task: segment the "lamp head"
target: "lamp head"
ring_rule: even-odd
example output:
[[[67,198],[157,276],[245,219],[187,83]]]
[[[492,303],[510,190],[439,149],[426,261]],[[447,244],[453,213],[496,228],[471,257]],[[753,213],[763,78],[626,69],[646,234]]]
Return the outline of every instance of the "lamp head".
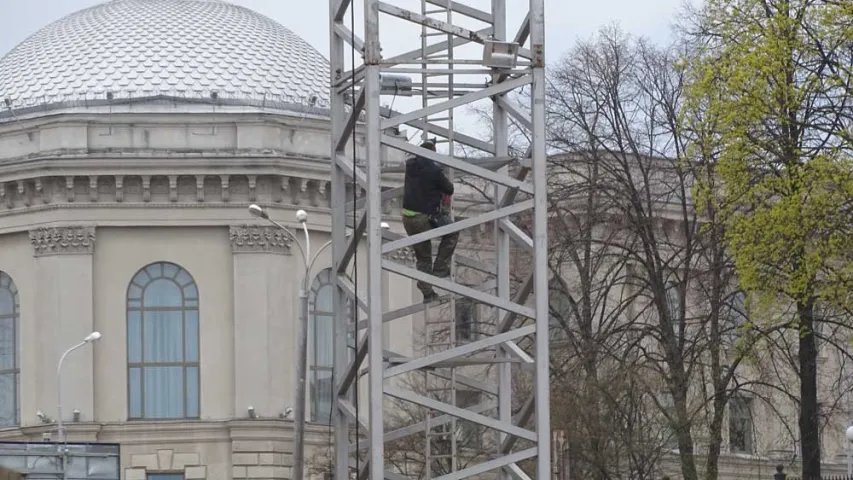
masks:
[[[852,443],[853,443],[853,426],[849,426],[846,430],[845,435],[848,441]]]
[[[87,343],[91,343],[101,338],[101,336],[100,332],[95,331],[90,334],[86,337],[84,338],[84,342]]]
[[[250,214],[256,217],[268,219],[269,217],[266,211],[261,207],[255,204],[251,204],[248,208]]]
[[[296,220],[301,223],[306,223],[308,218],[308,215],[306,211],[299,209],[296,213]]]

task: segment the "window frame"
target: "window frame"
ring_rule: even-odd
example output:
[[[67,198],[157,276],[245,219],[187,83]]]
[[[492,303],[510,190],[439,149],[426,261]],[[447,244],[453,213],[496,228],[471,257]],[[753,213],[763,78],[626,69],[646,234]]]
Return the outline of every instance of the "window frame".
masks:
[[[754,427],[754,418],[753,413],[754,399],[748,396],[740,395],[736,395],[729,398],[728,413],[729,417],[728,422],[729,448],[731,453],[748,454],[753,454],[755,450]],[[743,431],[743,447],[735,445],[734,436],[735,430],[742,427]],[[739,421],[742,425],[737,425]]]
[[[334,401],[335,397],[334,390],[336,384],[335,365],[337,351],[332,347],[332,358],[331,365],[318,366],[317,357],[318,350],[317,346],[318,342],[316,324],[318,313],[329,320],[332,326],[332,340],[330,345],[334,345],[334,332],[335,312],[318,312],[316,308],[318,294],[325,288],[329,288],[332,292],[333,299],[335,284],[330,267],[320,271],[314,276],[309,293],[308,324],[309,351],[308,372],[308,384],[309,392],[308,397],[309,421],[324,425],[330,425],[330,416],[322,417],[318,415],[320,400],[317,388],[320,379],[317,372],[329,372],[332,385],[332,397],[329,401],[330,413],[335,407]],[[354,357],[354,351],[356,347],[353,334],[349,334],[347,344],[347,358],[351,361]],[[352,302],[347,300],[348,315],[352,313]],[[354,399],[355,389],[351,387],[350,394]]]
[[[125,307],[126,311],[126,329],[127,419],[131,421],[194,420],[201,418],[201,368],[200,297],[198,285],[191,273],[180,265],[170,261],[156,261],[148,264],[137,270],[128,284]],[[180,312],[182,333],[181,362],[145,361],[145,314],[145,312]],[[146,412],[145,369],[154,367],[180,367],[182,388],[182,416],[167,416]],[[181,307],[156,305],[146,306],[145,299],[145,291],[152,283],[164,279],[172,281],[180,293]],[[187,361],[187,336],[188,312],[195,312],[196,319],[195,346],[196,360]],[[131,361],[131,313],[137,313],[139,338],[135,340],[139,351],[139,361]],[[189,372],[195,368],[195,404],[191,407],[189,389],[191,376]],[[133,370],[138,370],[138,399],[133,395],[132,374]],[[134,399],[137,399],[139,415],[133,409]],[[166,267],[174,268],[173,275],[166,275]],[[183,275],[188,281],[182,283],[177,280]],[[159,269],[159,275],[153,275],[152,269]],[[187,415],[191,408],[195,410],[195,415]],[[132,294],[134,286],[140,291]]]
[[[8,292],[12,300],[12,314],[0,315],[0,321],[11,320],[11,348],[12,364],[11,368],[0,369],[0,376],[12,376],[12,396],[13,411],[11,422],[7,423],[0,423],[0,429],[20,426],[21,416],[20,389],[20,301],[19,292],[13,278],[6,271],[0,271],[0,290],[4,290]]]

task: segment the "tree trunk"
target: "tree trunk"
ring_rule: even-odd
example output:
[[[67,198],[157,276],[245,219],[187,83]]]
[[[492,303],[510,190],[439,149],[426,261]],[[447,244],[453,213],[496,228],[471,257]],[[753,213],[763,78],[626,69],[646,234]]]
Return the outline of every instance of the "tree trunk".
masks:
[[[800,371],[800,407],[799,424],[801,440],[802,466],[802,478],[807,479],[819,479],[821,474],[821,463],[819,429],[819,411],[817,393],[817,347],[814,332],[814,301],[810,300],[804,303],[799,301],[797,306],[799,319],[800,331],[798,356]]]

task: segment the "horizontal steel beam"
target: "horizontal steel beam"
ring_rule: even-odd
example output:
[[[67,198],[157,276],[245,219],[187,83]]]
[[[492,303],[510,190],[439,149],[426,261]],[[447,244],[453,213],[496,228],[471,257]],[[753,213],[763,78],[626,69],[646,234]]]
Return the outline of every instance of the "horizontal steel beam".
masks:
[[[489,24],[493,24],[493,16],[492,14],[461,3],[450,0],[425,0],[427,3],[443,7],[448,8],[454,12],[459,13],[463,15]]]
[[[427,422],[424,421],[396,429],[384,435],[384,442],[386,443],[402,439],[415,434],[423,432],[425,430]],[[482,403],[469,408],[467,410],[477,413],[482,413],[497,408],[496,402],[492,401]],[[436,417],[430,418],[429,425],[434,428],[451,422],[455,417],[448,415],[442,415]],[[349,448],[356,448],[355,444],[351,443]]]
[[[484,304],[496,307],[503,310],[509,311],[515,314],[530,318],[535,318],[534,310],[528,307],[517,304],[505,299],[496,296],[483,293],[473,288],[457,284],[451,281],[421,272],[415,269],[406,267],[390,260],[383,259],[382,266],[384,269],[412,279],[424,282],[434,286],[462,296],[470,298]]]
[[[386,394],[402,400],[465,420],[524,439],[535,442],[536,438],[535,432],[510,424],[471,412],[471,411],[429,398],[410,391],[394,387],[387,387],[385,390]]]
[[[479,91],[472,93],[443,102],[435,104],[416,110],[384,120],[381,126],[381,131],[398,125],[405,124],[413,120],[419,119],[431,116],[437,113],[445,111],[517,89],[530,84],[532,81],[532,76],[528,74],[523,75],[523,76],[492,85]]]
[[[429,150],[388,135],[382,134],[382,143],[390,147],[429,159],[446,166],[453,168],[507,187],[520,189],[523,192],[532,194],[533,188],[531,184],[517,180],[501,173],[494,172],[485,168],[479,167],[458,159]]]
[[[531,199],[499,209],[490,211],[486,213],[454,222],[448,225],[431,229],[425,232],[405,237],[398,240],[383,244],[382,249],[383,253],[389,253],[399,249],[412,246],[427,241],[447,235],[459,232],[468,228],[487,223],[512,215],[520,213],[533,208],[533,200]]]
[[[422,59],[423,55],[428,55],[446,51],[450,48],[455,48],[473,42],[469,38],[455,37],[450,41],[446,41],[430,45],[423,50],[421,48],[400,54],[382,61],[383,66],[390,66],[404,64],[416,64]],[[489,27],[476,31],[479,36],[487,37],[491,35],[493,31],[493,27]],[[492,70],[486,70],[487,73]]]
[[[386,379],[412,371],[432,366],[437,363],[466,355],[532,334],[536,332],[536,325],[530,325],[462,345],[457,347],[448,349],[434,354],[414,359],[403,364],[392,367],[386,368],[385,373]]]
[[[514,453],[492,460],[488,461],[448,474],[434,478],[434,480],[459,480],[476,476],[485,473],[532,458],[538,455],[538,447],[534,447],[529,449]],[[541,478],[548,478],[550,472],[543,474]]]

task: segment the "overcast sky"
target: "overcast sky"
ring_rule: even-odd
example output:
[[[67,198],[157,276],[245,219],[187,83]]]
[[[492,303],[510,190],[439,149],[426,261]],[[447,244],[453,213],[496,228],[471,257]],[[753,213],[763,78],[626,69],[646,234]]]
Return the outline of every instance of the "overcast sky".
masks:
[[[549,63],[555,62],[580,39],[590,38],[603,24],[618,23],[624,31],[634,35],[647,37],[657,42],[667,42],[671,37],[673,23],[686,2],[697,4],[700,0],[546,0],[546,58]],[[104,3],[104,0],[0,0],[0,57],[43,26],[81,9]],[[271,18],[298,34],[328,58],[328,0],[229,0],[233,3],[246,7]],[[420,29],[410,23],[382,15],[381,24],[383,56],[388,58],[397,54],[420,48]],[[508,15],[508,35],[513,36],[526,12],[528,4],[527,0],[506,0]],[[482,122],[469,110],[457,109],[456,129],[469,134],[481,134]],[[390,105],[399,111],[410,111],[420,107],[419,98],[395,98]],[[456,15],[453,23],[477,31],[485,26],[481,23]],[[456,54],[471,58],[479,58],[483,48],[471,43]],[[420,0],[389,0],[390,4],[420,12]],[[464,0],[465,4],[487,11],[491,10],[491,0]],[[357,24],[355,30],[360,36],[363,31],[360,12],[364,1],[355,0]],[[485,78],[457,77],[457,82],[480,82]]]
[[[589,37],[600,26],[614,21],[619,23],[623,29],[634,34],[647,36],[655,40],[664,41],[669,37],[675,12],[682,6],[683,0],[546,0],[547,55],[550,62],[555,60],[579,38]],[[104,0],[0,0],[0,16],[3,20],[0,30],[0,56],[4,55],[17,44],[46,24],[81,9],[102,3]],[[327,24],[328,0],[230,0],[234,3],[247,7],[274,19],[301,36],[327,57],[328,41]],[[514,11],[521,12],[526,2],[522,0],[506,0],[512,19]],[[490,0],[469,0],[465,2],[487,8]]]

